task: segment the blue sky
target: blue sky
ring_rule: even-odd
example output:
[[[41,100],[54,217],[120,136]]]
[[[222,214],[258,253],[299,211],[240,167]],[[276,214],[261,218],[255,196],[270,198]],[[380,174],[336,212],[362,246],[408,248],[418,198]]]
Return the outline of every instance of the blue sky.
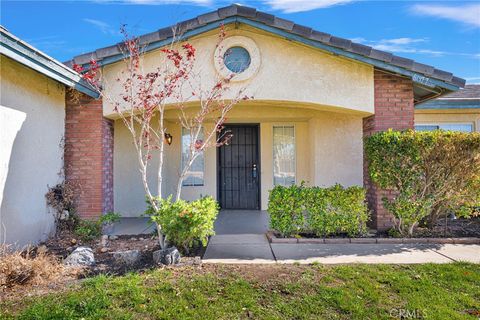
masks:
[[[338,0],[277,0],[235,1],[238,3],[251,6],[327,33],[350,39],[452,72],[456,75],[465,78],[470,83],[480,83],[480,1],[461,2],[453,1],[372,1]],[[1,24],[21,38],[60,61],[65,61],[76,55],[119,42],[122,38],[118,31],[121,24],[126,24],[132,33],[138,35],[158,29],[229,4],[229,1],[206,0],[117,0],[51,1],[1,1]]]

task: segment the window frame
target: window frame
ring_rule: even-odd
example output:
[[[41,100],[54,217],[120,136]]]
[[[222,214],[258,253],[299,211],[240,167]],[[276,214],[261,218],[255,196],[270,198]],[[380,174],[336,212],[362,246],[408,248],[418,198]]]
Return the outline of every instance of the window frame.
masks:
[[[193,184],[185,184],[187,180],[187,176],[186,176],[182,182],[182,187],[201,187],[205,186],[205,167],[206,169],[205,160],[205,151],[206,150],[202,151],[201,156],[203,157],[203,161],[202,172],[203,173],[202,180],[201,184],[196,184],[194,181]],[[184,163],[183,150],[184,152],[184,143],[183,139],[184,135],[184,132],[187,132],[188,129],[182,126],[181,129],[180,149],[181,165],[180,170],[183,170],[185,164]],[[202,131],[202,135],[204,136],[204,127],[200,130]],[[197,157],[194,162],[198,160],[199,158]],[[191,134],[190,137],[191,139]]]
[[[415,131],[417,126],[435,126],[439,127],[435,130],[446,130],[441,128],[440,127],[440,126],[445,125],[468,125],[471,127],[471,131],[469,131],[470,133],[472,132],[476,132],[475,122],[461,121],[459,122],[425,122],[415,123],[414,126]],[[465,131],[456,131],[458,132],[462,132],[469,133]],[[419,130],[422,131],[427,131],[425,130]]]
[[[275,167],[274,163],[275,159],[275,128],[282,127],[282,128],[289,127],[293,128],[294,150],[294,180],[292,185],[298,184],[297,183],[297,156],[296,151],[297,153],[296,129],[296,125],[294,124],[275,124],[273,125],[272,126],[272,180],[273,186],[276,186],[275,181]]]

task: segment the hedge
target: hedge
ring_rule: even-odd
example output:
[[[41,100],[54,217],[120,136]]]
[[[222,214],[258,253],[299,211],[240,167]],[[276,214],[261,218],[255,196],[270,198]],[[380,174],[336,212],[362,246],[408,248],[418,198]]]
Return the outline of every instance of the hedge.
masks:
[[[343,234],[350,236],[363,235],[367,230],[368,210],[365,201],[365,191],[362,187],[354,186],[345,188],[338,184],[329,188],[307,187],[302,183],[300,186],[294,185],[288,187],[276,186],[270,192],[268,211],[270,215],[270,227],[286,237],[303,233],[312,233],[320,237],[324,237],[332,235]]]
[[[437,130],[428,132],[418,132],[411,130],[401,132],[391,131],[381,132],[365,138],[365,152],[370,178],[380,188],[394,191],[396,195],[393,199],[383,198],[383,204],[394,216],[395,227],[400,234],[410,236],[419,222],[424,221],[432,227],[440,216],[446,216],[449,212],[462,213],[466,216],[473,212],[473,208],[480,204],[480,133],[467,133]]]

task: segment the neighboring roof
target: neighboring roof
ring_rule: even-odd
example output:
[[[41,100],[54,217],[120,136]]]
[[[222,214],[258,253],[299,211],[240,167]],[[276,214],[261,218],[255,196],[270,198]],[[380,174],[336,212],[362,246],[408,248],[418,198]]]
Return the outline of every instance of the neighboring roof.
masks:
[[[466,85],[464,89],[451,93],[436,99],[431,100],[427,102],[416,105],[416,109],[422,110],[427,109],[480,109],[480,84],[476,84],[474,85]]]
[[[360,44],[306,27],[270,14],[258,11],[254,8],[237,5],[232,5],[204,14],[200,15],[195,18],[181,22],[173,26],[163,28],[139,37],[139,43],[148,51],[156,49],[166,45],[172,41],[173,30],[177,30],[177,40],[183,40],[217,28],[221,25],[225,25],[233,23],[241,23],[276,34],[287,39],[299,42],[337,55],[367,63],[384,70],[412,78],[415,84],[415,91],[416,101],[421,101],[442,94],[457,90],[465,85],[465,80],[455,76],[451,73],[401,57]],[[74,57],[68,64],[86,65],[93,58],[101,65],[107,65],[121,60],[123,56],[120,48],[122,44],[120,43]]]
[[[59,82],[67,86],[71,87],[92,97],[97,98],[99,95],[82,79],[81,75],[66,66],[60,62],[54,59],[13,35],[6,29],[0,25],[0,54],[10,58],[45,75],[46,76]]]

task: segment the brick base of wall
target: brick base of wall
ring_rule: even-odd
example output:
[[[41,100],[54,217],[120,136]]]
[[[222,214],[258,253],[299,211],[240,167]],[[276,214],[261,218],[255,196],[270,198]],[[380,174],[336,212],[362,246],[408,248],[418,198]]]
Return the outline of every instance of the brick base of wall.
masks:
[[[414,127],[414,101],[413,84],[411,79],[406,78],[395,75],[376,69],[374,72],[374,100],[375,114],[363,119],[363,132],[364,136],[368,136],[376,132],[385,131],[389,129],[398,130],[404,130]],[[364,185],[367,190],[367,199],[369,207],[372,213],[371,227],[380,230],[385,230],[389,228],[393,225],[393,218],[384,207],[381,199],[385,197],[390,198],[395,196],[391,191],[382,190],[378,189],[369,179],[366,160],[364,163]]]
[[[95,219],[99,217],[105,212],[113,210],[113,122],[103,117],[102,101],[93,99],[85,95],[73,96],[69,94],[66,99],[65,144],[64,159],[66,180],[76,181],[81,189],[77,204],[77,212],[83,219]]]

